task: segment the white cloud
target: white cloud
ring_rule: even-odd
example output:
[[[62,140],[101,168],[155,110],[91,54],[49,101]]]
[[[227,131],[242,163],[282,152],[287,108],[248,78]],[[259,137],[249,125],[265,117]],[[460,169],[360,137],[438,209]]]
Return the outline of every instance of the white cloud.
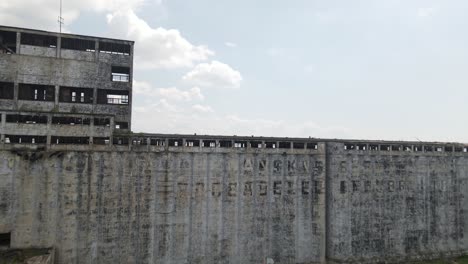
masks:
[[[417,11],[418,18],[419,17],[429,17],[434,15],[437,11],[437,9],[432,7],[428,7],[430,8],[419,8]]]
[[[242,80],[242,77],[240,73],[232,68],[228,65],[217,61],[213,61],[210,63],[202,63],[197,65],[194,69],[183,76],[183,80],[189,84],[199,86],[203,88],[205,87],[214,88],[231,88],[235,89],[240,87],[240,84]]]
[[[237,46],[237,44],[232,42],[225,42],[225,46],[232,48],[238,47]]]
[[[196,87],[194,87],[187,91],[183,91],[178,89],[175,87],[171,87],[169,88],[160,88],[156,90],[156,94],[154,95],[158,96],[174,101],[187,101],[185,102],[196,100],[203,100],[204,98],[203,94],[201,92],[200,88]]]
[[[210,107],[211,106],[205,105],[195,104],[197,105],[193,105],[192,108],[194,110],[201,113],[211,113],[215,111]]]

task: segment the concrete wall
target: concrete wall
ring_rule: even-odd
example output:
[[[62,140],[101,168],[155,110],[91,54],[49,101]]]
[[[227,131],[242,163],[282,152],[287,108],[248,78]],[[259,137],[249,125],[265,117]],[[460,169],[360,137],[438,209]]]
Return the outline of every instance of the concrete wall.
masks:
[[[277,263],[312,263],[323,262],[325,258],[325,144],[319,144],[318,150],[266,149],[173,148],[169,150],[161,148],[152,152],[120,151],[50,151],[0,150],[0,232],[12,232],[12,247],[56,247],[58,263],[263,263],[268,256]]]

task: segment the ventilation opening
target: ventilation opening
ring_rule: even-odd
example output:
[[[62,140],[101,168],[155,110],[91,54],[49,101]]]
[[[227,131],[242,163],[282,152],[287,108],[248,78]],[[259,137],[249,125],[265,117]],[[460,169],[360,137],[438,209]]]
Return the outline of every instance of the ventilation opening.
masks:
[[[110,138],[108,137],[93,137],[93,144],[98,145],[108,145],[110,142]]]
[[[35,34],[27,33],[21,33],[21,44],[26,45],[36,46],[45,47],[56,48],[57,46],[57,37],[55,36],[51,36]]]
[[[14,99],[14,83],[2,82],[0,82],[0,99]]]
[[[94,125],[97,126],[110,126],[110,119],[108,118],[94,118]]]
[[[232,146],[232,141],[222,140],[220,141],[219,142],[219,146],[223,148],[231,148]]]
[[[59,100],[60,102],[81,103],[92,103],[93,101],[93,89],[88,88],[66,87],[60,87],[59,96]]]
[[[116,122],[115,125],[115,129],[128,129],[128,122]]]
[[[169,146],[172,147],[180,147],[184,144],[182,144],[182,139],[169,139]]]
[[[11,234],[10,232],[8,233],[0,233],[0,247],[10,247],[11,243]]]
[[[62,38],[61,41],[61,47],[62,49],[66,49],[82,51],[95,52],[95,41],[82,39],[72,38]]]
[[[16,44],[17,40],[16,36],[17,36],[16,32],[6,31],[0,31],[0,54],[12,54],[16,53]]]
[[[5,135],[5,143],[10,144],[45,144],[47,141],[47,137],[45,136],[35,136],[17,135]]]
[[[16,123],[35,124],[47,124],[47,116],[31,115],[7,115],[6,118],[6,122],[9,123]]]
[[[50,85],[25,84],[21,83],[19,85],[19,92],[18,99],[23,100],[45,101],[54,101],[55,99],[55,87]]]
[[[89,118],[73,117],[52,117],[52,124],[72,125],[90,125],[90,120]]]
[[[98,92],[98,98],[97,103],[100,104],[109,104],[124,105],[128,105],[129,103],[129,93],[128,91],[116,90],[105,90],[99,89]]]
[[[116,66],[112,66],[112,81],[117,82],[129,82],[130,78],[130,68],[128,67]]]
[[[114,137],[113,140],[113,144],[116,145],[128,145],[129,143],[129,138],[127,137]]]
[[[102,53],[118,54],[123,55],[130,55],[131,46],[127,44],[123,44],[108,42],[99,42],[99,51]]]
[[[165,146],[165,140],[161,139],[150,139],[150,145],[157,146]]]
[[[89,144],[89,138],[87,137],[58,137],[54,136],[53,138],[52,136],[51,143],[54,144],[69,144],[84,145]]]
[[[205,147],[216,147],[216,141],[214,140],[203,140],[202,146]]]

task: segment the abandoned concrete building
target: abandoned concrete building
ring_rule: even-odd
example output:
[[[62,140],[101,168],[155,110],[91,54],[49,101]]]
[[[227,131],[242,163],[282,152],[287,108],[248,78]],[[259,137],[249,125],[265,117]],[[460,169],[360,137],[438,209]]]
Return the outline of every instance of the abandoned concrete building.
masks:
[[[50,248],[56,263],[374,263],[391,263],[462,255],[468,251],[468,184],[468,144],[436,142],[416,142],[194,135],[158,134],[135,134],[131,132],[133,42],[0,26],[0,249]]]

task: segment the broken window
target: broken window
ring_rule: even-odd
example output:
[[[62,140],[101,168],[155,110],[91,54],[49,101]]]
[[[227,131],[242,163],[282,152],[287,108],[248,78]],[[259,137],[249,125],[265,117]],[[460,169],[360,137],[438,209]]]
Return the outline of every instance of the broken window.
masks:
[[[379,149],[378,145],[369,145],[369,149],[373,151],[375,151]]]
[[[356,148],[358,149],[356,150],[367,150],[367,145],[365,144],[357,144]]]
[[[108,118],[94,118],[94,125],[97,126],[110,126],[110,119]]]
[[[390,151],[390,149],[391,149],[389,145],[380,145],[380,150],[383,151]]]
[[[293,142],[293,148],[296,149],[304,149],[305,146],[304,143],[300,142]]]
[[[231,148],[232,146],[232,141],[226,140],[220,140],[219,142],[219,146],[223,148]]]
[[[344,146],[344,150],[353,150],[355,149],[355,145],[352,143],[345,143]]]
[[[0,54],[12,54],[16,53],[17,32],[5,31],[0,31]]]
[[[276,142],[265,142],[265,148],[276,148],[277,146]]]
[[[51,143],[54,144],[80,144],[84,145],[89,144],[89,137],[71,137],[57,136],[53,136],[51,139]]]
[[[444,152],[453,152],[453,146],[445,146],[444,150],[446,151]]]
[[[47,137],[45,136],[35,136],[17,135],[5,135],[5,143],[10,144],[8,143],[17,144],[45,144],[47,141]]]
[[[316,143],[307,143],[306,147],[308,148],[306,149],[318,149],[318,144]]]
[[[128,67],[116,66],[112,66],[112,81],[117,82],[129,82],[130,80],[130,68]]]
[[[98,145],[108,145],[110,142],[110,138],[108,137],[93,137],[93,144]]]
[[[109,42],[100,41],[99,44],[99,51],[103,53],[117,54],[126,55],[130,55],[131,47],[129,44],[124,44]]]
[[[99,89],[98,92],[97,104],[111,104],[124,105],[128,105],[129,103],[129,91],[123,90],[107,90]]]
[[[93,103],[93,89],[91,88],[83,88],[71,87],[61,86],[59,92],[59,101],[62,102],[83,103]]]
[[[55,116],[53,117],[52,118],[52,124],[73,125],[90,125],[90,118],[75,117],[61,116]]]
[[[442,146],[436,146],[435,149],[435,151],[439,152],[443,152],[443,150]]]
[[[189,147],[199,147],[200,145],[200,140],[186,140],[186,146]]]
[[[7,115],[6,118],[6,122],[9,123],[16,123],[35,124],[47,124],[47,116],[35,115],[22,115],[16,114],[14,115]]]
[[[132,144],[135,145],[147,145],[148,139],[146,138],[133,138],[132,140]]]
[[[62,37],[61,42],[61,47],[62,49],[66,49],[82,51],[95,52],[95,41],[91,40],[82,39],[74,38],[66,38]]]
[[[114,137],[113,140],[113,144],[116,145],[128,145],[129,143],[129,138],[127,137]]]
[[[252,141],[250,142],[251,148],[262,148],[262,142],[260,141]]]
[[[182,141],[182,139],[169,139],[169,146],[176,147],[178,147],[183,146]]]
[[[129,125],[128,127],[128,122],[115,122],[115,129],[128,129]]]
[[[287,149],[291,148],[291,143],[289,142],[279,142],[278,147],[280,148]]]
[[[150,145],[157,146],[165,146],[165,140],[163,139],[150,139]]]
[[[11,234],[10,232],[8,233],[0,233],[0,247],[10,247],[11,239]]]
[[[391,148],[392,151],[400,151],[402,148],[402,146],[398,145],[392,145]]]
[[[463,152],[463,147],[459,146],[455,146],[454,151],[457,152]]]
[[[216,147],[216,141],[214,140],[203,140],[202,142],[202,146],[205,147]]]
[[[247,144],[247,142],[243,141],[235,141],[234,143],[234,147],[237,148],[245,148]]]
[[[20,83],[19,86],[19,90],[18,99],[23,100],[46,101],[54,101],[55,99],[55,87],[51,85],[47,85],[29,84]]]
[[[26,45],[36,46],[45,47],[56,48],[57,46],[57,37],[55,36],[42,35],[38,34],[25,33],[21,33],[21,44]]]
[[[422,150],[422,146],[414,146],[414,151],[417,152],[421,152]]]
[[[404,145],[406,146],[403,146],[403,150],[406,151],[410,151],[408,152],[412,151],[412,146],[408,145]]]
[[[0,99],[14,99],[14,83],[6,82],[0,82]]]
[[[432,146],[424,146],[424,151],[426,152],[430,152],[434,151],[434,147]]]

